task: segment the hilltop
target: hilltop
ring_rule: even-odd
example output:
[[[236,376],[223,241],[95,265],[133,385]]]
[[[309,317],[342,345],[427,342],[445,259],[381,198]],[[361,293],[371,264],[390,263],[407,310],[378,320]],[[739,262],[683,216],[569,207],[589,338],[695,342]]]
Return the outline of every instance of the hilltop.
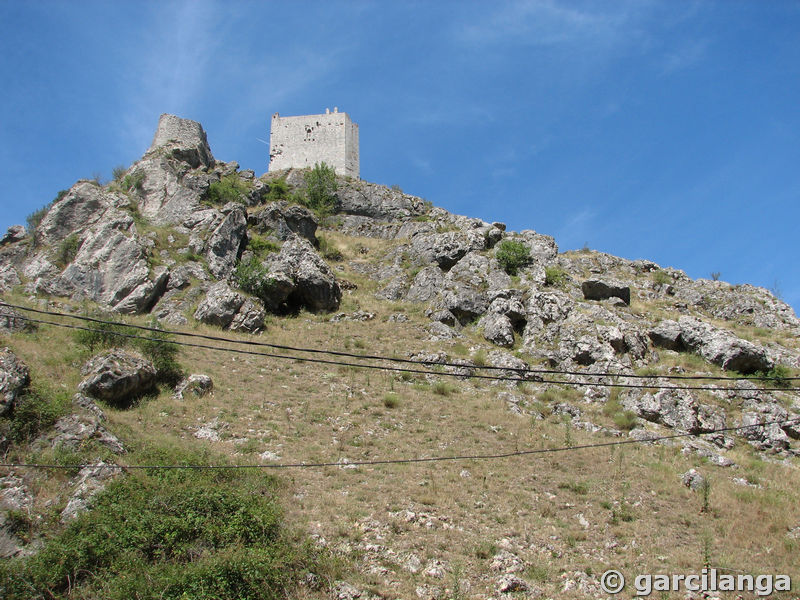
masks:
[[[6,467],[0,475],[1,550],[8,561],[48,555],[59,532],[110,513],[113,495],[138,477],[103,465],[195,461],[259,464],[336,463],[332,466],[280,471],[277,482],[226,475],[224,485],[236,493],[261,487],[283,508],[289,538],[305,539],[314,552],[295,559],[271,597],[407,598],[603,596],[598,575],[613,566],[627,573],[697,572],[705,563],[755,573],[787,573],[800,581],[794,558],[800,538],[797,516],[800,406],[795,388],[800,365],[800,323],[792,308],[764,288],[700,279],[646,260],[630,261],[590,249],[561,253],[554,238],[532,230],[509,232],[503,223],[456,215],[399,189],[334,175],[323,168],[257,174],[214,158],[201,124],[163,114],[148,152],[108,183],[82,179],[0,240],[0,289],[3,301],[21,308],[2,308],[0,444],[9,463],[56,462],[74,471],[56,472]],[[193,550],[143,562],[139,574],[166,564],[204,564],[234,551],[202,538],[213,522],[191,539]],[[165,352],[164,333],[69,319],[55,313],[212,336],[217,340]],[[395,459],[510,454],[618,441],[627,445],[517,457],[396,464],[351,464]],[[224,353],[208,346],[234,347],[221,339],[274,344],[247,354]],[[112,589],[80,576],[81,594],[121,594],[126,588],[116,579]],[[104,330],[70,330],[26,318]],[[263,541],[236,538],[239,552]],[[235,592],[203,587],[202,593],[236,597]],[[61,598],[69,594],[63,578],[52,584]],[[362,355],[383,357],[364,370]],[[264,522],[256,503],[246,518]]]

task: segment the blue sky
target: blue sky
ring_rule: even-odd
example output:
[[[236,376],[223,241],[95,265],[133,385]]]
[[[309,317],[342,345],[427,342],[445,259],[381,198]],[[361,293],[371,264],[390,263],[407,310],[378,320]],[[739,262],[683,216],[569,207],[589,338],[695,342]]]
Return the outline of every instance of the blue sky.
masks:
[[[318,113],[337,105],[360,125],[361,178],[402,188],[457,213],[506,222],[512,230],[531,229],[554,236],[562,250],[587,246],[631,259],[646,258],[702,278],[718,271],[730,283],[751,283],[776,290],[797,309],[800,305],[798,222],[800,199],[800,2],[778,0],[561,2],[557,1],[297,2],[20,2],[0,1],[0,75],[4,84],[0,100],[0,228],[18,223],[80,177],[109,176],[114,166],[134,162],[149,147],[160,113],[167,112],[202,122],[215,156],[261,173],[267,170],[269,117],[274,111],[286,115]]]

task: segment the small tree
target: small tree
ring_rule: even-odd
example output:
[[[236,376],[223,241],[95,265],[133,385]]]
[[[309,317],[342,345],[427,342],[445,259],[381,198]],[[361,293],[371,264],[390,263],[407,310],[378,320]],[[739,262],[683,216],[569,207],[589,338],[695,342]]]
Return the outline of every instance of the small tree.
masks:
[[[335,194],[338,187],[334,168],[324,162],[316,164],[306,177],[307,190],[306,190],[308,207],[315,211],[318,215],[322,217],[330,215],[333,211],[336,199]]]
[[[519,269],[531,261],[531,257],[529,248],[524,243],[513,240],[503,240],[498,246],[495,256],[502,269],[510,275],[516,275]]]

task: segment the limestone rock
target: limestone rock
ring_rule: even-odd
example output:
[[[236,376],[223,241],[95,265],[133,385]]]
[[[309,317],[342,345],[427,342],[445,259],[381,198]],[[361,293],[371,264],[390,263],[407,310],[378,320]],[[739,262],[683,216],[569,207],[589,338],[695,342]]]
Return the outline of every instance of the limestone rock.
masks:
[[[111,199],[96,182],[83,180],[78,182],[59,200],[53,204],[36,228],[36,235],[39,244],[53,246],[72,234],[79,234],[104,219],[104,212],[112,205]]]
[[[6,246],[4,245],[15,243],[24,239],[27,235],[27,231],[23,225],[11,225],[6,232],[0,239],[0,246]]]
[[[680,477],[684,485],[694,491],[697,491],[701,489],[706,485],[707,479],[695,469],[691,469],[685,473]]]
[[[20,396],[24,393],[30,381],[28,368],[8,347],[0,349],[0,415],[5,414],[11,410]]]
[[[101,424],[101,420],[98,416],[91,414],[73,414],[61,418],[55,423],[54,427],[56,434],[50,443],[54,448],[59,446],[78,450],[87,440],[95,440],[117,454],[123,454],[125,450],[121,442]]]
[[[477,325],[479,329],[483,329],[483,335],[485,339],[497,345],[507,347],[513,346],[514,342],[514,331],[513,326],[510,320],[506,315],[495,313],[486,313],[479,321]]]
[[[315,234],[318,224],[314,214],[306,208],[298,205],[291,205],[287,202],[281,201],[268,204],[258,212],[248,216],[248,222],[255,231],[273,236],[280,241],[284,241],[293,234],[299,235],[312,243],[316,242]]]
[[[279,254],[271,256],[268,262],[272,274],[282,272],[294,282],[294,288],[288,297],[289,301],[299,306],[304,306],[312,311],[331,311],[337,309],[341,300],[341,289],[331,269],[317,253],[308,241],[298,236],[293,236],[284,243]]]
[[[61,523],[67,523],[73,520],[89,508],[92,498],[104,489],[109,481],[120,474],[120,469],[102,461],[100,461],[94,465],[88,465],[79,472],[76,482],[77,486],[61,514]]]
[[[148,361],[138,355],[126,350],[115,349],[95,356],[84,365],[81,372],[85,377],[80,383],[78,387],[81,392],[91,397],[99,399],[115,405],[123,406],[152,389],[157,375],[155,367]]]
[[[202,397],[213,391],[213,381],[208,375],[202,374],[193,374],[184,378],[177,384],[174,395],[178,399],[184,399],[184,395],[190,394],[196,397]]]
[[[424,214],[427,210],[424,200],[393,189],[363,181],[342,184],[337,191],[336,212],[351,215],[363,216],[382,221],[387,221],[411,217]]]
[[[414,302],[424,302],[435,298],[441,289],[444,281],[444,275],[438,266],[432,265],[420,270],[414,278],[405,296],[406,300]]]
[[[10,264],[0,264],[0,293],[7,291],[16,285],[20,285],[21,281],[16,269]]]
[[[205,298],[199,305],[194,314],[194,319],[224,328],[240,329],[246,331],[254,332],[263,328],[265,313],[256,303],[230,288],[226,282],[218,282],[209,289]]]
[[[681,331],[681,340],[686,348],[697,353],[710,362],[716,364],[726,370],[733,370],[746,374],[758,371],[769,371],[774,365],[763,348],[745,340],[740,339],[730,332],[716,328],[697,319],[684,316],[679,319]]]
[[[471,250],[483,250],[485,246],[485,238],[475,231],[452,231],[454,232],[436,233],[415,236],[412,240],[410,248],[413,253],[422,263],[436,263],[442,270],[448,270],[452,267]]]
[[[684,348],[681,336],[681,326],[675,321],[665,319],[657,324],[655,327],[648,332],[650,338],[656,346],[675,351],[679,351]]]
[[[246,212],[242,204],[228,203],[221,211],[224,216],[221,222],[212,232],[207,245],[206,256],[209,270],[213,276],[219,279],[227,278],[233,270],[240,253],[243,240],[246,236],[247,226]]]
[[[630,305],[630,287],[614,281],[603,281],[596,279],[589,279],[582,283],[581,288],[585,299],[594,300],[603,300],[615,297],[623,300],[626,304]]]
[[[158,127],[148,153],[160,150],[167,152],[176,159],[188,163],[193,169],[202,166],[207,167],[215,162],[208,143],[206,134],[200,123],[168,114],[162,114],[159,119]]]

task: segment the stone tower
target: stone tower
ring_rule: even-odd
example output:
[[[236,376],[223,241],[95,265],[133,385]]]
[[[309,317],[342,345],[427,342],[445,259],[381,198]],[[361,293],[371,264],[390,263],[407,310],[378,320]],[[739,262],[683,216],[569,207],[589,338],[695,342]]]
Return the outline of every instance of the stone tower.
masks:
[[[337,174],[356,178],[360,177],[359,152],[359,132],[358,125],[352,121],[347,114],[335,108],[332,113],[328,108],[324,114],[282,117],[277,113],[273,114],[271,121],[269,171],[293,168],[306,168],[322,162],[334,168]]]

